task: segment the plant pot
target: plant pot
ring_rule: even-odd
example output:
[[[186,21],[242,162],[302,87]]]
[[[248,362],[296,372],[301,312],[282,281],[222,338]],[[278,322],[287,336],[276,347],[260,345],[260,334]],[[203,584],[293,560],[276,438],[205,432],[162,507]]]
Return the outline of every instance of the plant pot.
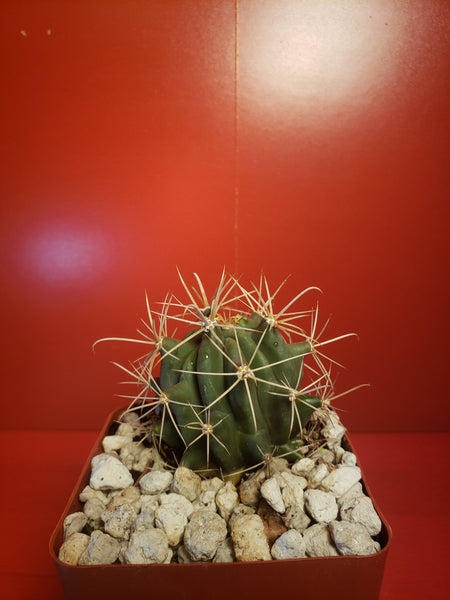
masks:
[[[126,597],[141,598],[150,594],[155,598],[173,597],[182,600],[209,600],[212,596],[216,600],[224,600],[244,589],[254,597],[268,598],[272,596],[295,598],[304,598],[344,600],[378,600],[387,555],[391,538],[391,530],[374,502],[375,507],[382,522],[382,529],[377,539],[381,546],[380,552],[367,556],[342,556],[277,560],[257,562],[210,563],[134,565],[122,564],[91,566],[73,566],[65,564],[58,559],[58,552],[63,540],[63,521],[67,515],[80,510],[79,493],[90,481],[90,463],[93,456],[102,452],[102,440],[112,429],[114,422],[125,409],[121,408],[110,415],[102,430],[94,447],[91,452],[65,509],[50,539],[50,553],[67,600],[113,599]],[[372,498],[363,475],[362,480],[365,493]],[[348,450],[352,450],[350,441],[347,436],[343,444]]]

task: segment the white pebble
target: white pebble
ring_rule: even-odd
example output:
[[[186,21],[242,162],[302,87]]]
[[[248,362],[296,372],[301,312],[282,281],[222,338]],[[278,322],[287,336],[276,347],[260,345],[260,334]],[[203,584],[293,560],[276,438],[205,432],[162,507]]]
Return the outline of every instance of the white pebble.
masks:
[[[285,512],[285,506],[281,492],[280,487],[275,477],[270,478],[261,484],[261,495],[266,501],[276,512],[283,513]]]
[[[293,465],[291,469],[292,473],[300,476],[307,477],[308,474],[315,465],[315,461],[310,458],[306,457],[299,460]]]
[[[325,463],[318,463],[314,468],[310,470],[307,476],[308,484],[308,488],[317,488],[322,481],[329,475],[329,470]]]
[[[99,499],[93,496],[93,498],[89,498],[83,507],[83,511],[87,519],[87,523],[91,529],[97,529],[102,526],[101,515],[106,507],[104,503]]]
[[[90,486],[97,490],[122,489],[133,485],[133,479],[131,474],[127,468],[115,457],[104,453],[93,457],[91,464],[92,471],[90,479]]]
[[[329,525],[330,532],[336,546],[341,554],[346,555],[369,555],[375,553],[380,549],[380,545],[372,539],[366,528],[361,523],[351,523],[347,521],[332,521]]]
[[[227,536],[227,526],[225,521],[221,516],[206,509],[202,509],[193,513],[184,533],[184,546],[193,561],[207,561],[213,558],[217,550],[219,543],[224,541]]]
[[[323,491],[328,491],[338,498],[344,494],[356,483],[361,479],[361,472],[359,467],[342,465],[332,471],[320,482],[320,486]]]
[[[139,479],[139,484],[142,494],[159,494],[169,489],[172,483],[173,477],[172,473],[169,471],[162,471],[152,470]]]
[[[109,436],[105,436],[102,441],[102,446],[105,453],[109,453],[113,451],[119,450],[126,444],[130,441],[130,436],[120,435],[113,435]]]
[[[185,528],[188,522],[188,519],[185,513],[169,507],[160,506],[155,513],[155,527],[163,530],[167,537],[170,546],[174,547],[179,544],[183,537]]]
[[[201,478],[190,469],[181,466],[176,469],[171,486],[171,491],[184,496],[190,501],[195,500],[201,491]]]
[[[347,429],[341,423],[338,415],[334,411],[329,411],[326,416],[325,424],[322,430],[322,434],[327,440],[327,446],[330,450],[335,451],[340,445],[343,437]]]
[[[193,511],[192,503],[187,500],[184,496],[173,493],[160,496],[161,505],[155,510],[155,526],[163,530],[167,536],[169,545],[174,547],[179,544],[183,537],[185,528]]]
[[[154,528],[155,511],[144,509],[146,510],[141,510],[134,523],[134,531],[142,531],[142,530]]]
[[[89,543],[89,536],[79,532],[77,532],[70,535],[61,546],[58,555],[59,560],[65,563],[73,566],[77,565],[81,556],[86,549]]]
[[[343,502],[344,502],[352,498],[363,496],[364,496],[364,493],[363,488],[361,482],[356,482],[350,489],[337,499],[338,505],[341,506]]]
[[[235,486],[230,482],[226,482],[225,485],[220,488],[215,497],[215,502],[217,506],[219,512],[222,518],[228,521],[233,510],[239,503],[239,497]]]
[[[356,466],[357,464],[357,459],[355,454],[349,451],[344,451],[341,457],[340,462],[341,464],[349,466]]]
[[[227,563],[234,562],[235,560],[233,545],[231,538],[227,538],[218,544],[217,550],[214,556],[213,562],[218,563],[222,562],[223,563]]]
[[[237,561],[253,561],[270,560],[271,556],[263,521],[257,514],[243,515],[233,520],[231,527],[231,535],[235,554]]]
[[[305,544],[302,536],[296,529],[290,529],[277,538],[271,549],[272,558],[280,560],[283,559],[288,559],[301,558],[305,556]]]
[[[129,540],[131,529],[135,522],[138,512],[130,503],[124,503],[112,509],[108,509],[102,512],[101,517],[104,523],[105,532],[117,539],[122,540]]]
[[[184,496],[176,493],[169,493],[167,494],[161,494],[159,497],[159,502],[162,507],[171,508],[179,511],[185,513],[189,519],[193,511],[193,506],[191,502]]]
[[[128,548],[124,554],[126,564],[142,564],[165,563],[173,555],[170,551],[167,538],[163,531],[159,529],[148,529],[136,532],[132,534]]]
[[[90,565],[113,564],[118,559],[121,548],[120,542],[109,535],[97,530],[92,532],[87,547],[80,557],[78,564],[81,565]]]
[[[373,536],[377,535],[381,530],[382,524],[370,498],[366,496],[351,498],[342,503],[340,510],[341,519],[346,521],[360,523],[366,527],[370,535]]]
[[[307,489],[304,494],[306,508],[309,514],[315,521],[327,523],[337,518],[338,512],[338,506],[335,498],[333,494],[319,490],[313,489]]]
[[[303,538],[305,543],[306,553],[310,557],[333,556],[340,555],[333,543],[326,523],[317,523],[307,528],[303,533]]]
[[[224,485],[224,481],[217,477],[212,477],[214,478],[201,480],[201,492],[214,491],[215,493]]]
[[[108,494],[100,490],[94,490],[91,486],[87,485],[81,492],[79,496],[80,503],[85,503],[89,499],[94,497],[99,499],[106,505],[108,502]]]
[[[283,522],[288,529],[294,529],[301,533],[309,526],[311,520],[308,516],[304,511],[302,507],[298,506],[291,506],[287,509],[283,518]]]
[[[84,512],[75,512],[67,515],[63,523],[64,541],[74,533],[81,533],[87,523],[88,519]]]
[[[130,486],[114,494],[111,499],[107,505],[108,510],[112,510],[118,506],[125,504],[130,504],[138,511],[141,506],[141,495],[138,487]]]

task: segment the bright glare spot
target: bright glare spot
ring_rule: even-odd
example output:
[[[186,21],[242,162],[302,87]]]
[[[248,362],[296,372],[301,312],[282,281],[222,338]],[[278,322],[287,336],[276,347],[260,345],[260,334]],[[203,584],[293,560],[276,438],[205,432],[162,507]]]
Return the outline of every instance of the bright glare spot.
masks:
[[[101,233],[71,226],[62,226],[56,223],[54,227],[47,226],[39,229],[28,241],[24,256],[27,266],[33,277],[45,282],[64,283],[74,283],[82,280],[88,282],[98,276],[99,272],[103,272],[107,261],[107,255],[106,240]]]
[[[275,111],[283,107],[313,119],[318,115],[322,119],[326,114],[352,110],[368,103],[387,86],[394,85],[399,63],[398,58],[399,41],[404,35],[403,27],[395,8],[384,3],[380,6],[375,3],[355,3],[351,11],[337,2],[317,3],[313,11],[309,2],[306,11],[303,3],[288,3],[281,9],[274,3],[258,11],[253,22],[243,34],[242,43],[242,66],[246,84],[250,82],[254,95],[263,110]]]

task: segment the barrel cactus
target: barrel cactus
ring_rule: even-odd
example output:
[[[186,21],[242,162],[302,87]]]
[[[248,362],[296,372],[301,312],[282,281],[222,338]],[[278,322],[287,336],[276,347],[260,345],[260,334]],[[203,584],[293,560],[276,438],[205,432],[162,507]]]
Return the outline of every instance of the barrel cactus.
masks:
[[[195,273],[196,286],[188,286],[180,274],[187,302],[168,295],[158,311],[151,309],[147,299],[148,321],[139,342],[150,345],[150,352],[129,367],[120,366],[137,382],[139,391],[131,402],[130,410],[137,410],[148,434],[170,460],[208,476],[219,475],[236,482],[244,472],[264,463],[267,457],[284,456],[291,460],[301,457],[305,428],[312,415],[323,408],[332,385],[330,371],[319,348],[333,339],[323,343],[316,339],[317,309],[295,312],[292,307],[305,293],[318,288],[308,288],[293,298],[285,307],[275,314],[274,303],[281,286],[272,294],[264,277],[249,289],[245,289],[237,279],[223,273],[216,291],[208,299],[201,281]],[[181,331],[180,335],[168,334],[171,324]],[[305,383],[303,373],[308,369],[309,381]],[[300,324],[305,321],[308,325],[308,334]]]

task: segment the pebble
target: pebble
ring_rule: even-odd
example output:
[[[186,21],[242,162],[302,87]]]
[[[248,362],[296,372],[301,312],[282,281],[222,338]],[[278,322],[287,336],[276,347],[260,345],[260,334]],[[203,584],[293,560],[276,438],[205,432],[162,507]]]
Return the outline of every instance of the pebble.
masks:
[[[83,507],[83,511],[87,519],[87,524],[91,530],[99,529],[102,525],[101,515],[106,507],[104,503],[98,498],[92,497],[87,500]]]
[[[201,492],[197,499],[193,501],[193,506],[195,510],[199,510],[205,508],[209,509],[213,512],[217,512],[217,507],[215,499],[217,493],[213,490],[206,490],[208,491]]]
[[[244,504],[255,507],[257,506],[260,498],[260,490],[261,484],[265,479],[264,473],[258,475],[254,475],[245,480],[242,480],[239,486],[239,493],[241,501]]]
[[[329,475],[330,471],[325,463],[319,463],[312,468],[309,472],[307,478],[309,488],[317,488],[322,481]]]
[[[292,465],[291,471],[296,475],[307,477],[308,474],[315,465],[315,461],[308,457],[304,457]]]
[[[119,424],[119,425],[116,432],[116,435],[118,435],[133,439],[135,436],[136,431],[136,427],[135,425],[128,422],[123,422]]]
[[[178,563],[185,564],[194,562],[191,558],[185,547],[183,545],[179,545],[176,551]]]
[[[280,486],[282,489],[287,486],[297,487],[303,490],[307,488],[308,482],[306,478],[302,476],[297,475],[289,471],[286,471],[281,473],[278,479]]]
[[[84,512],[76,512],[68,515],[64,520],[63,527],[64,541],[74,533],[78,533],[82,531],[87,523],[88,519]]]
[[[240,503],[234,507],[227,524],[229,528],[232,526],[232,522],[238,517],[247,514],[255,514],[256,510],[255,508],[241,503]]]
[[[229,563],[235,561],[235,557],[233,545],[231,538],[227,538],[219,543],[215,554],[212,562],[219,563]]]
[[[270,550],[266,535],[263,521],[257,514],[243,515],[234,520],[231,526],[231,534],[235,555],[237,561],[252,561],[271,560]]]
[[[308,516],[304,511],[302,507],[298,506],[290,506],[287,510],[283,518],[284,523],[287,529],[294,529],[301,533],[309,526],[311,520]]]
[[[129,503],[123,503],[111,509],[109,508],[101,513],[101,519],[103,520],[105,532],[117,539],[122,540],[129,540],[131,529],[135,523],[138,513],[138,511]]]
[[[120,542],[108,534],[104,533],[99,530],[94,530],[91,535],[87,547],[81,555],[78,562],[79,565],[102,565],[113,564],[118,559],[121,548]]]
[[[314,489],[307,489],[304,494],[305,500],[305,506],[308,513],[315,521],[328,523],[337,518],[338,512],[338,506],[335,498],[332,493]]]
[[[335,556],[340,555],[332,541],[328,527],[326,523],[316,523],[303,531],[303,536],[307,556],[313,557],[330,556]]]
[[[356,482],[350,489],[337,499],[338,504],[339,506],[345,501],[351,498],[357,497],[364,496],[364,493],[363,488],[361,482]]]
[[[155,527],[162,529],[165,533],[167,537],[169,545],[173,547],[177,546],[183,538],[185,528],[188,522],[188,511],[180,504],[177,505],[173,503],[172,504],[160,505],[155,512]]]
[[[169,489],[173,480],[173,474],[169,471],[152,470],[139,479],[139,485],[142,493],[151,495],[156,494],[161,494]]]
[[[325,446],[306,457],[310,450],[305,445],[303,455],[291,468],[285,459],[274,458],[270,471],[261,470],[242,479],[238,487],[217,477],[203,480],[189,468],[179,467],[174,471],[168,468],[158,451],[132,439],[138,436],[139,423],[135,414],[130,413],[114,434],[103,439],[103,453],[91,459],[91,481],[78,496],[84,510],[67,515],[63,525],[64,540],[59,553],[60,559],[68,564],[112,564],[118,561],[129,564],[254,561],[303,557],[371,554],[381,549],[379,543],[372,538],[380,532],[382,524],[370,498],[365,494],[355,454],[340,445],[345,431],[336,413],[328,413],[322,430],[330,436]],[[146,470],[145,476],[136,475]]]
[[[344,465],[352,466],[356,466],[357,464],[357,459],[355,454],[349,451],[344,451],[341,458],[340,459],[340,463]]]
[[[100,499],[104,505],[108,505],[108,494],[100,490],[95,490],[88,484],[81,492],[79,496],[80,503],[84,503],[89,499],[94,497]]]
[[[369,555],[379,551],[380,547],[379,543],[373,540],[365,526],[359,523],[351,523],[347,521],[339,521],[335,520],[330,522],[329,529],[333,540],[340,554],[347,555]]]
[[[225,485],[220,488],[216,494],[215,498],[215,502],[217,506],[219,513],[223,519],[228,522],[228,521],[233,510],[239,503],[239,496],[237,492],[236,488],[232,482],[226,482]]]
[[[332,464],[335,460],[335,453],[332,451],[326,448],[320,448],[314,452],[311,456],[312,459],[316,461],[316,463],[320,461],[325,463]]]
[[[133,485],[133,478],[130,472],[126,467],[118,458],[104,453],[93,457],[91,464],[92,471],[90,479],[90,485],[93,489],[98,490],[123,489]]]
[[[271,549],[271,554],[274,559],[292,559],[305,557],[305,543],[301,534],[296,529],[290,529],[284,533],[276,540]]]
[[[303,488],[299,485],[289,485],[291,484],[285,486],[282,490],[282,497],[285,507],[298,507],[303,509],[304,505],[304,493]]]
[[[361,479],[361,472],[359,468],[360,467],[343,465],[332,471],[320,483],[320,488],[325,491],[330,492],[336,497],[339,498],[344,494],[356,483]]]
[[[184,533],[184,546],[193,561],[207,561],[213,558],[217,550],[219,543],[224,541],[227,536],[227,527],[226,522],[219,514],[214,513],[207,509],[202,509],[193,513]]]
[[[143,447],[135,456],[132,467],[132,470],[141,473],[153,465],[157,469],[163,467],[164,463],[155,448],[149,448]],[[159,460],[159,463],[156,463],[155,452]]]
[[[162,469],[161,468],[164,463],[156,449],[146,447],[138,441],[136,442],[129,439],[128,443],[127,443],[121,447],[119,454],[120,461],[131,471],[142,472],[151,466]]]
[[[370,498],[366,496],[360,496],[347,499],[342,504],[340,508],[340,516],[342,520],[348,521],[354,523],[360,523],[366,527],[371,536],[376,536],[381,530],[382,524]]]
[[[334,451],[339,448],[343,437],[345,436],[346,428],[342,424],[337,413],[331,411],[326,414],[324,427],[322,429],[322,435],[327,441],[327,446],[330,450]]]
[[[130,436],[122,435],[112,435],[103,437],[102,446],[105,453],[110,453],[110,452],[119,450],[126,444],[130,442]]]
[[[156,510],[160,504],[160,499],[165,496],[147,495],[141,495],[141,512],[146,511],[154,514]]]
[[[172,556],[167,537],[161,529],[154,528],[136,532],[132,534],[128,547],[124,554],[126,564],[143,564],[164,563],[169,562]]]
[[[155,514],[155,510],[150,510],[144,509],[146,510],[141,510],[134,523],[134,531],[141,531],[147,529],[154,528]]]
[[[284,513],[286,508],[282,497],[281,490],[276,477],[271,477],[271,478],[263,482],[260,489],[261,495],[272,508],[279,513]]]
[[[181,512],[185,514],[189,518],[194,510],[192,504],[185,496],[175,493],[169,493],[167,494],[161,494],[159,497],[159,502],[162,507],[170,508]]]
[[[107,506],[108,510],[112,510],[117,507],[124,504],[130,504],[138,511],[142,505],[141,494],[138,488],[134,486],[130,486],[122,490],[118,493],[112,496],[111,500],[108,502]]]
[[[79,532],[75,532],[70,535],[63,543],[60,548],[58,555],[59,560],[69,565],[77,565],[81,556],[86,549],[89,543],[90,537],[87,535]]]
[[[177,468],[174,474],[171,489],[172,492],[179,494],[185,497],[190,501],[195,500],[201,491],[201,478],[190,469],[181,466]]]
[[[214,478],[201,480],[201,492],[203,492],[212,491],[216,493],[224,484],[223,480],[217,477],[212,477]]]

